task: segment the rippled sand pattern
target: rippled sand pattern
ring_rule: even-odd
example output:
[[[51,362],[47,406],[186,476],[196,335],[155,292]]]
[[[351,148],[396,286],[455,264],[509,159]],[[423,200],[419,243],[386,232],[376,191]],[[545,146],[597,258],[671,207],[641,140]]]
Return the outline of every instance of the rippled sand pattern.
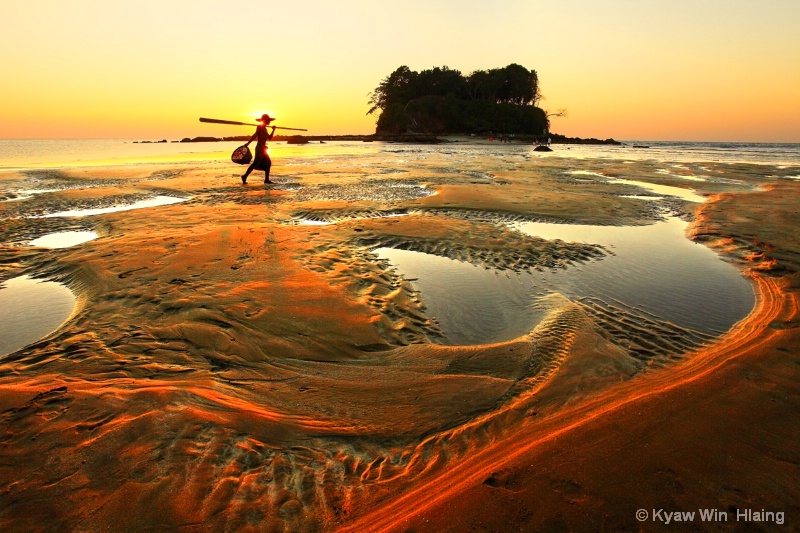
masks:
[[[535,301],[544,318],[527,334],[506,342],[460,346],[442,346],[437,322],[426,313],[425,295],[373,253],[379,246],[422,251],[508,272],[578,267],[588,261],[603,261],[609,252],[604,246],[532,238],[509,228],[506,221],[541,220],[606,225],[645,224],[693,207],[674,199],[662,203],[626,197],[627,187],[602,180],[577,184],[563,177],[575,169],[659,183],[670,180],[653,165],[535,158],[493,147],[491,153],[382,151],[273,168],[275,187],[238,185],[228,163],[209,163],[180,170],[144,166],[8,173],[0,177],[9,190],[22,190],[35,179],[61,188],[23,200],[0,203],[0,280],[30,273],[66,283],[78,296],[78,310],[62,328],[0,360],[0,527],[5,530],[46,529],[150,529],[304,531],[398,529],[390,513],[411,513],[410,495],[423,493],[455,473],[483,475],[489,467],[480,457],[498,458],[497,445],[540,427],[559,428],[560,416],[573,425],[575,409],[585,405],[589,414],[613,404],[620,383],[634,391],[652,375],[668,377],[719,341],[612,302],[550,294]],[[80,219],[26,217],[163,195],[190,199],[182,203]],[[26,244],[43,234],[69,230],[95,231],[100,238],[74,247],[50,250]],[[741,264],[769,270],[774,259],[740,240],[730,253]],[[727,238],[722,230],[707,225],[704,240]],[[735,194],[737,185],[713,184]],[[324,225],[302,225],[301,220],[329,222]]]

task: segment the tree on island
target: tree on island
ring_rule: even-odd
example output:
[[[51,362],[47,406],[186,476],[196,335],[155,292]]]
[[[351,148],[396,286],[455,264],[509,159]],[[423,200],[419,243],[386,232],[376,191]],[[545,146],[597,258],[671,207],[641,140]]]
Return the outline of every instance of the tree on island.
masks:
[[[446,133],[480,133],[490,131],[508,134],[541,134],[549,129],[548,115],[536,105],[542,99],[537,72],[516,64],[511,64],[503,68],[476,71],[465,77],[458,71],[444,66],[416,72],[403,65],[387,76],[369,96],[370,109],[367,114],[379,113],[376,126],[376,134],[401,134],[406,132],[439,134]]]

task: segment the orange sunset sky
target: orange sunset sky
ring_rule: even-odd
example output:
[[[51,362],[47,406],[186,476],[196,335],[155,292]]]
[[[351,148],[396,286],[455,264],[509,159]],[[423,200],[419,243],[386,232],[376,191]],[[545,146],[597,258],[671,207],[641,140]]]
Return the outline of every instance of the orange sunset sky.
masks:
[[[291,2],[188,0],[93,1],[89,0],[0,1],[0,138],[179,138],[188,136],[249,134],[250,129],[200,124],[199,116],[248,121],[266,111],[278,117],[277,125],[308,128],[310,134],[365,134],[374,132],[375,116],[366,116],[368,93],[396,68],[404,64],[416,71],[444,65],[465,73],[517,63],[538,72],[546,110],[568,109],[568,117],[553,119],[552,131],[568,135],[617,139],[800,142],[800,0],[694,0],[690,1],[610,0],[519,1],[429,0],[298,0]]]

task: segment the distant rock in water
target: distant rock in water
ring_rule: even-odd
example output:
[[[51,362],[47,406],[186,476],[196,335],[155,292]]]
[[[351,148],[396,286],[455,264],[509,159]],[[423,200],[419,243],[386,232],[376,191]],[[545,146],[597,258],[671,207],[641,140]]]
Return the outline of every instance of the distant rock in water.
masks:
[[[541,145],[534,147],[534,151],[543,152],[551,152],[553,151],[550,147],[542,145]]]

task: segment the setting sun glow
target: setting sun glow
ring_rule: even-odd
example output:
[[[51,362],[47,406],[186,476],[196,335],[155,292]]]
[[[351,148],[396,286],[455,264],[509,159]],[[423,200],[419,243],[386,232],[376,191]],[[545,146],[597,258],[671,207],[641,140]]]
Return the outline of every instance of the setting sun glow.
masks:
[[[366,134],[374,132],[375,116],[367,116],[369,94],[391,71],[404,64],[415,70],[447,65],[464,73],[516,63],[538,72],[546,110],[568,109],[567,117],[553,119],[553,131],[573,136],[632,139],[800,141],[800,72],[798,68],[800,5],[796,0],[709,2],[592,2],[584,0],[563,3],[514,0],[498,4],[449,0],[376,5],[365,0],[346,0],[334,3],[311,0],[298,4],[245,1],[235,6],[217,0],[117,2],[38,0],[29,3],[5,2],[0,11],[3,97],[0,101],[0,138],[179,138],[187,136],[244,134],[243,128],[197,123],[200,115],[251,123],[265,111],[278,117],[276,125],[308,129],[310,134]]]

